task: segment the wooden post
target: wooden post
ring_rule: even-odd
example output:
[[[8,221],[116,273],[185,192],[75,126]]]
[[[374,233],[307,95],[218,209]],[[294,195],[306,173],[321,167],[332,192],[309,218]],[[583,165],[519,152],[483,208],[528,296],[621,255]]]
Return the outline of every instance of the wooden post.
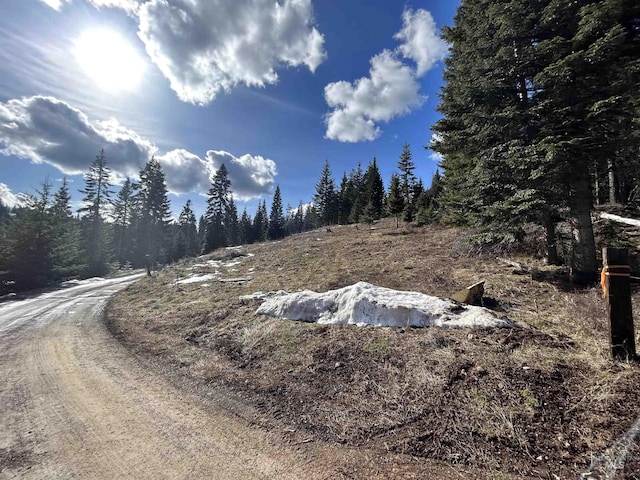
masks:
[[[630,286],[630,271],[627,249],[606,247],[603,250],[603,263],[602,280],[603,292],[606,300],[609,319],[610,345],[613,358],[617,360],[633,360],[636,356],[634,323],[633,321]]]

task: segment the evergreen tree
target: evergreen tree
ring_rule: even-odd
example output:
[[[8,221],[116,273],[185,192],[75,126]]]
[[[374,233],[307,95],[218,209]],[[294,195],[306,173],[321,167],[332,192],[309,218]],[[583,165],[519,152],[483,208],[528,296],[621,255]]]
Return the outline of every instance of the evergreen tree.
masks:
[[[61,185],[54,195],[54,200],[51,208],[53,227],[51,247],[52,281],[57,281],[80,275],[87,267],[82,257],[81,240],[81,234],[78,222],[73,219],[70,203],[71,198],[65,176]]]
[[[363,174],[361,165],[359,162],[357,169],[351,171],[349,179],[350,186],[349,190],[351,209],[349,213],[349,222],[354,223],[359,222],[360,218],[363,213],[367,203],[368,203],[368,199],[366,199],[364,174]]]
[[[71,196],[69,191],[68,184],[66,177],[64,177],[61,185],[54,195],[54,200],[52,208],[52,211],[56,216],[64,218],[68,218],[72,216],[72,212],[70,204]]]
[[[313,199],[316,208],[323,225],[331,225],[337,221],[337,198],[335,184],[331,172],[328,160],[326,160],[320,179],[316,185],[316,192]]]
[[[136,192],[136,185],[127,177],[116,197],[113,203],[112,217],[114,226],[113,245],[113,252],[116,261],[122,266],[133,260],[134,242],[132,227],[134,211],[134,203]]]
[[[361,217],[361,221],[365,223],[369,226],[369,231],[371,235],[372,231],[371,226],[376,219],[376,207],[373,202],[374,201],[369,201],[366,206]]]
[[[345,224],[349,223],[349,216],[352,206],[352,196],[350,191],[352,188],[352,184],[349,180],[345,172],[343,175],[337,195],[337,206],[338,204],[337,220],[339,224]]]
[[[198,236],[198,251],[201,252],[204,250],[205,237],[206,229],[206,220],[204,216],[205,215],[201,215],[198,220],[198,230],[197,228]]]
[[[167,229],[170,219],[170,207],[165,176],[160,164],[153,156],[140,172],[140,179],[138,196],[140,205],[140,220],[138,233],[139,247],[138,252],[147,255],[152,263],[158,261],[166,261],[169,235]],[[142,262],[144,258],[138,256],[138,263]]]
[[[226,213],[224,222],[227,235],[227,245],[236,245],[240,244],[240,230],[239,226],[237,208],[234,200],[232,195],[230,195],[229,205]]]
[[[85,175],[85,188],[79,191],[84,195],[82,200],[85,205],[78,210],[81,213],[86,213],[85,218],[91,221],[95,221],[102,218],[106,205],[108,205],[111,193],[110,186],[111,188],[110,179],[111,171],[107,166],[106,157],[103,149],[98,156],[94,159],[88,171]]]
[[[387,200],[387,208],[389,213],[395,217],[396,221],[396,229],[399,225],[399,217],[402,212],[404,208],[404,199],[402,195],[400,184],[400,180],[398,176],[394,173],[391,178],[391,182],[389,188],[389,194]]]
[[[541,16],[542,39],[537,46],[544,64],[535,77],[537,111],[539,118],[537,142],[545,157],[551,159],[560,175],[556,181],[564,184],[574,233],[573,258],[573,271],[579,280],[594,280],[598,268],[591,216],[593,197],[590,173],[593,158],[605,158],[612,169],[625,150],[638,146],[639,138],[636,126],[639,100],[640,64],[638,53],[640,46],[640,4],[632,0],[616,0],[572,2],[568,0],[549,1]],[[611,197],[615,197],[615,185],[611,182]]]
[[[372,209],[369,213],[373,215],[373,219],[376,220],[381,218],[383,213],[384,197],[384,185],[377,164],[376,158],[374,157],[373,161],[370,163],[364,176],[364,199],[368,208],[370,203]]]
[[[412,159],[412,155],[409,143],[404,143],[398,164],[398,168],[401,172],[400,177],[400,186],[405,205],[405,209],[413,201],[412,194],[415,181],[415,177],[413,173],[415,166]]]
[[[541,56],[535,49],[541,39],[539,22],[540,12],[549,1],[534,2],[515,0],[508,2],[508,7],[485,0],[474,0],[460,5],[452,26],[443,29],[443,37],[451,44],[450,55],[445,61],[445,81],[438,110],[445,115],[433,128],[440,135],[432,148],[443,155],[444,186],[441,198],[448,222],[486,227],[485,237],[491,241],[519,241],[523,233],[522,224],[528,221],[542,222],[542,218],[551,218],[552,209],[559,207],[556,184],[553,180],[553,168],[534,141],[537,133],[535,106],[537,91],[532,79],[540,67]]]
[[[249,244],[254,242],[253,228],[252,221],[245,207],[239,221],[240,239],[240,244]]]
[[[197,255],[200,250],[198,242],[196,219],[195,215],[191,207],[191,200],[189,199],[185,204],[181,212],[178,220],[179,240],[183,254],[182,256],[192,257]]]
[[[268,220],[267,215],[266,204],[264,201],[259,203],[256,213],[253,220],[253,235],[254,241],[258,242],[262,242],[267,239],[268,227]]]
[[[269,239],[274,240],[280,239],[284,237],[284,219],[280,189],[278,184],[275,190],[270,214],[269,219],[268,235]]]
[[[104,150],[101,150],[94,160],[85,176],[85,188],[80,191],[83,195],[84,206],[78,210],[84,214],[82,221],[83,243],[87,267],[87,276],[104,275],[108,270],[109,254],[108,229],[105,225],[103,216],[111,194],[110,185],[110,170],[107,166]]]
[[[208,206],[205,217],[206,219],[206,229],[203,253],[207,253],[218,248],[223,247],[227,245],[227,233],[225,227],[224,221],[229,209],[231,197],[230,189],[231,183],[228,177],[228,171],[223,163],[215,174],[212,180],[212,185],[208,193],[209,197],[207,201]]]

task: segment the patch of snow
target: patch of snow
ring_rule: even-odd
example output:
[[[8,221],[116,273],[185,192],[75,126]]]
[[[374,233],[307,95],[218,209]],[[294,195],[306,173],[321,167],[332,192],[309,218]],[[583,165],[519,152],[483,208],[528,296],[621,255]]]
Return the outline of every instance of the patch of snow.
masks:
[[[256,313],[287,319],[324,324],[344,324],[403,327],[422,327],[437,326],[453,328],[482,327],[513,327],[513,323],[505,317],[499,318],[491,311],[485,308],[461,304],[451,300],[427,295],[419,292],[399,291],[377,286],[364,282],[359,282],[354,285],[322,293],[306,290],[290,294],[282,291],[266,293],[258,292],[240,299],[263,300]]]
[[[224,249],[229,250],[240,250],[244,248],[245,247],[241,245],[239,246],[233,246],[227,247]]]
[[[195,275],[188,278],[177,281],[178,284],[186,284],[204,282],[211,280],[216,280],[217,276],[213,274],[206,274],[204,275]]]
[[[88,279],[80,280],[75,279],[71,280],[65,281],[61,283],[60,284],[61,287],[72,287],[76,286],[89,284],[104,281],[105,279],[101,277],[93,277]]]
[[[204,283],[200,286],[203,287],[208,287],[212,284],[206,283]]]
[[[241,301],[255,301],[253,300],[264,301],[276,297],[284,296],[288,295],[288,292],[281,290],[280,291],[270,292],[263,292],[259,291],[248,295],[244,295],[239,297]]]

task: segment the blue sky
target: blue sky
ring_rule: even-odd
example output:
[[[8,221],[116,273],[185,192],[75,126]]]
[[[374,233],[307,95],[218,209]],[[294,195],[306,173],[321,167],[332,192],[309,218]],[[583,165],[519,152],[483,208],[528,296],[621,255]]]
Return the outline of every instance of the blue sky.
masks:
[[[443,25],[451,25],[457,1],[318,0],[4,0],[0,20],[0,199],[11,205],[20,192],[34,193],[46,177],[56,186],[64,175],[71,181],[73,201],[79,203],[82,174],[103,147],[116,182],[136,174],[152,153],[161,162],[167,175],[172,210],[177,215],[188,198],[194,202],[196,214],[203,214],[210,175],[224,162],[229,171],[239,211],[246,207],[252,214],[259,200],[265,198],[269,207],[276,184],[280,184],[284,205],[310,201],[325,160],[329,160],[336,183],[361,161],[363,168],[376,156],[386,185],[395,170],[404,141],[411,145],[417,175],[428,184],[438,164],[432,152],[424,149],[431,137],[430,126],[439,118],[436,110],[446,47],[437,36]]]

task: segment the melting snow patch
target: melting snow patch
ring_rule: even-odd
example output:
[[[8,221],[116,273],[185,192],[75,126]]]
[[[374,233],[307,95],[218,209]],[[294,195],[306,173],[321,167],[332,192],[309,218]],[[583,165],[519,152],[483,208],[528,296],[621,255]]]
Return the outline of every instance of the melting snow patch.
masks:
[[[403,327],[422,327],[437,326],[455,328],[478,327],[494,327],[510,328],[514,325],[507,317],[499,318],[491,311],[485,308],[461,304],[448,299],[430,296],[419,292],[399,291],[372,285],[363,281],[354,285],[322,293],[318,293],[307,290],[290,294],[284,291],[265,293],[260,292],[240,298],[244,300],[259,300],[264,301],[255,313],[293,320],[326,324],[346,324]]]
[[[185,284],[194,283],[205,282],[210,280],[214,280],[217,278],[216,275],[212,274],[207,274],[203,275],[198,275],[192,276],[188,278],[177,281],[178,284]]]

